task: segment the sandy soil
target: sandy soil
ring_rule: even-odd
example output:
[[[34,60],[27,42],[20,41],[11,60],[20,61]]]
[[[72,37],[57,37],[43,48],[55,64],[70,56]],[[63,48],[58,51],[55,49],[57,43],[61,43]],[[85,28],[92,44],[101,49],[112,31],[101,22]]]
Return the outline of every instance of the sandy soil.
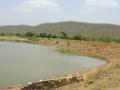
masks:
[[[108,43],[96,42],[88,41],[84,41],[66,40],[50,39],[39,39],[41,40],[37,40],[38,45],[39,44],[48,45],[54,45],[58,47],[62,52],[71,52],[73,53],[80,54],[102,58],[106,59],[108,62],[107,64],[97,68],[95,68],[84,73],[84,75],[85,79],[81,82],[80,83],[76,83],[62,87],[61,87],[55,90],[120,90],[120,44]],[[12,37],[14,38],[3,37],[0,37],[0,39],[11,40],[27,41],[27,39],[21,38]],[[9,90],[20,90],[20,88],[18,87],[14,89],[6,89]]]

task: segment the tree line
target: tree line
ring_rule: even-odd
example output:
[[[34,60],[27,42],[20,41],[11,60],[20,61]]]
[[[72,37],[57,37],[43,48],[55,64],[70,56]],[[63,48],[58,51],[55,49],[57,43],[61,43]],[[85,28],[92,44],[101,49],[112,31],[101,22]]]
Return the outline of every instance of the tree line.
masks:
[[[111,42],[120,43],[120,39],[113,38],[109,37],[97,37],[84,35],[80,34],[72,36],[70,36],[66,33],[64,32],[60,32],[60,34],[59,35],[49,34],[44,32],[42,33],[37,34],[39,33],[28,32],[24,34],[19,33],[13,34],[0,33],[0,36],[4,36],[11,35],[21,36],[33,38],[55,38],[64,39],[77,40],[90,41],[94,41],[103,42],[110,43]]]

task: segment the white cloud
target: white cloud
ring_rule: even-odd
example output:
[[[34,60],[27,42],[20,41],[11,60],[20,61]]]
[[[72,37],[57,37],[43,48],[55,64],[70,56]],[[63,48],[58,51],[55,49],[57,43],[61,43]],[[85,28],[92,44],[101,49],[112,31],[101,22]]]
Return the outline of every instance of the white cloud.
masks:
[[[110,7],[114,7],[119,6],[119,2],[120,0],[86,0],[86,5],[92,7],[105,7],[109,8]]]
[[[101,11],[104,11],[110,9],[108,10],[112,10],[116,8],[120,7],[120,0],[86,0],[85,3],[85,8],[87,12]]]
[[[58,2],[57,4],[56,0],[24,0],[21,4],[13,8],[16,10],[27,11],[29,11],[27,12],[32,11],[38,9],[44,9],[57,8],[59,7]]]

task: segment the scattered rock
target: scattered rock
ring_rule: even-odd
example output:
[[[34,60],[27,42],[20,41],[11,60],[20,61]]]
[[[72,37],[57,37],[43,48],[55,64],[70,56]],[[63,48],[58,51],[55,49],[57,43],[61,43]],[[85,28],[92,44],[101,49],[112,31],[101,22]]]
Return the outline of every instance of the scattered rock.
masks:
[[[93,80],[89,80],[88,83],[89,84],[91,84],[95,82]]]

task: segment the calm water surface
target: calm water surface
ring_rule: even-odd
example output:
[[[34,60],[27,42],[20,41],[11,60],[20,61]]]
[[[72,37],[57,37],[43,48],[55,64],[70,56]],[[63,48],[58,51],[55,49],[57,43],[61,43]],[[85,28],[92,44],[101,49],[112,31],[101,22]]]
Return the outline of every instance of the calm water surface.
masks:
[[[94,58],[83,56],[68,54],[62,53],[58,51],[57,51],[55,47],[49,47],[37,45],[31,44],[22,43],[4,42],[0,42],[0,87],[5,87],[9,85],[13,85],[17,83],[24,83],[37,81],[44,78],[49,78],[54,76],[59,75],[80,71],[86,70],[94,67],[99,66],[106,63],[105,61],[96,59]]]

